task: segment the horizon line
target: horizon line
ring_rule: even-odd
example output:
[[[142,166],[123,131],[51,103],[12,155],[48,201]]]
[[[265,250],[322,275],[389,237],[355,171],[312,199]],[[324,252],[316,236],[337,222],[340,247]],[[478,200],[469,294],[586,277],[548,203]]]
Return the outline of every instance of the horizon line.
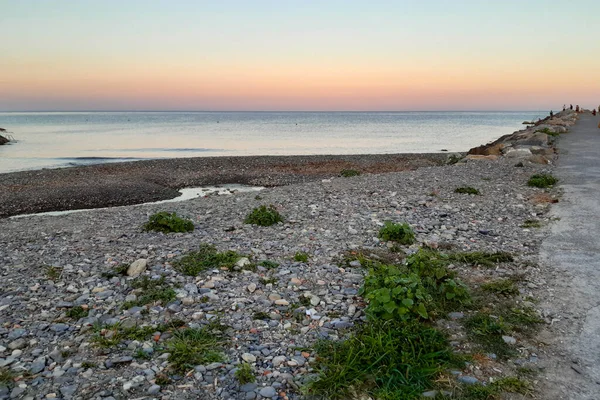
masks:
[[[142,110],[121,110],[101,109],[79,110],[69,110],[65,109],[63,110],[0,110],[0,113],[61,113],[59,112],[88,113],[104,112],[141,113],[147,112],[162,113],[176,112],[183,113],[207,113],[211,112],[228,113],[275,113],[279,112],[284,113],[394,113],[417,112],[546,112],[546,110],[535,109],[517,110],[494,109],[478,110],[388,110],[183,110],[158,110],[154,109]],[[562,111],[557,109],[556,113]]]

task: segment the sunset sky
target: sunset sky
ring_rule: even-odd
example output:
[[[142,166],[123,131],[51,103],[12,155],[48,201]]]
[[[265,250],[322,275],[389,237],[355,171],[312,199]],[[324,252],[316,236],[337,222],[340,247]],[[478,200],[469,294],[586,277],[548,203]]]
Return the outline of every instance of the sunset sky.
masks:
[[[600,2],[583,0],[577,2],[524,0],[487,1],[354,1],[348,0],[206,1],[98,0],[58,1],[0,0],[0,111],[25,110],[537,110],[554,109],[567,102],[596,108],[600,102]]]

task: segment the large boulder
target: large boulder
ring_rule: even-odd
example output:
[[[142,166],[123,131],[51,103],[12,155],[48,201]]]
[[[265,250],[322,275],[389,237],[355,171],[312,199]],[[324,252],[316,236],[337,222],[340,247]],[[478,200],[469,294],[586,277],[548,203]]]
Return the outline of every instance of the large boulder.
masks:
[[[8,139],[0,135],[0,145],[3,145],[8,143],[9,141]]]
[[[490,144],[480,146],[470,149],[468,153],[470,155],[481,155],[485,156],[492,155],[500,155],[504,147],[503,143],[494,142]]]

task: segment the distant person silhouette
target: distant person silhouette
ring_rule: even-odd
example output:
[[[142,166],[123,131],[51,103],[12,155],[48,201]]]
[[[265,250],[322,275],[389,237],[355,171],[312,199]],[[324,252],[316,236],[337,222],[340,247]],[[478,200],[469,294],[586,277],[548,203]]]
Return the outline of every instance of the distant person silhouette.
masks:
[[[596,109],[593,109],[592,113],[594,117],[595,115],[596,117]]]
[[[550,114],[550,118],[553,118],[553,112],[551,109]]]
[[[573,106],[574,105],[570,104],[570,110],[573,110]]]
[[[567,110],[566,109],[566,105],[563,105],[563,111]]]
[[[579,105],[576,105],[576,110],[575,110],[578,114],[580,112],[580,108]]]

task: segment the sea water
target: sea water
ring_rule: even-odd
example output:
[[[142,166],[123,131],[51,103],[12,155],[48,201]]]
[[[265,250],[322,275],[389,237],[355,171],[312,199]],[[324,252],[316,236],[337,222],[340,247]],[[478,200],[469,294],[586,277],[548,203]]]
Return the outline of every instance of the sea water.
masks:
[[[0,172],[63,167],[96,163],[166,158],[210,156],[344,154],[423,153],[442,151],[464,151],[520,129],[523,121],[541,118],[546,112],[0,112],[0,127],[5,128],[17,141],[10,145],[0,147]]]

